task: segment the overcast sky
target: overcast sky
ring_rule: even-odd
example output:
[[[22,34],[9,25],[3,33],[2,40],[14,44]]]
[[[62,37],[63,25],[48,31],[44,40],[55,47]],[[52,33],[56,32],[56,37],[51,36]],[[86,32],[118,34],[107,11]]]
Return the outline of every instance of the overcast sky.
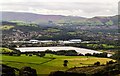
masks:
[[[0,11],[7,11],[24,12],[28,12],[41,14],[45,14],[60,15],[64,15],[69,16],[67,15],[78,16],[86,17],[103,16],[110,16],[117,15],[118,13],[118,1],[120,0],[4,0],[0,1],[0,6],[2,6],[2,9],[1,7]]]

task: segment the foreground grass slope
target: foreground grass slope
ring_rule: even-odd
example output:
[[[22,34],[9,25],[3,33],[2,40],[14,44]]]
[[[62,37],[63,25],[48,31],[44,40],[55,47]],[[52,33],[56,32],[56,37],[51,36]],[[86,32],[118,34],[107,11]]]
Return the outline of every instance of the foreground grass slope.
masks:
[[[107,58],[99,58],[95,57],[79,56],[61,56],[49,54],[45,54],[47,55],[44,57],[39,57],[34,55],[32,56],[27,56],[23,55],[19,56],[7,56],[3,55],[1,61],[2,59],[2,63],[12,67],[18,68],[19,69],[23,67],[24,66],[29,66],[37,70],[37,74],[48,74],[53,71],[59,71],[57,70],[62,71],[63,71],[67,70],[76,66],[77,67],[92,65],[96,62],[99,61],[100,61],[101,64],[105,64],[107,60],[108,61],[112,60],[111,59]],[[63,62],[64,60],[68,60],[68,67],[63,67]]]

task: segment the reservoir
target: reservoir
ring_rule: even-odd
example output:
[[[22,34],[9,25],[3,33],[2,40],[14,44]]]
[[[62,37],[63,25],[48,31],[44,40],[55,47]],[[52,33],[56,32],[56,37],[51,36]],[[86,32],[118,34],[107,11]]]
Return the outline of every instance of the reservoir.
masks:
[[[22,52],[29,52],[36,51],[34,52],[41,51],[49,50],[53,51],[66,50],[74,50],[79,54],[80,53],[85,55],[87,53],[93,54],[94,53],[103,53],[101,52],[89,49],[82,48],[74,47],[69,46],[71,47],[68,46],[66,47],[67,46],[63,46],[59,47],[58,46],[54,47],[23,47],[15,48],[21,51]]]

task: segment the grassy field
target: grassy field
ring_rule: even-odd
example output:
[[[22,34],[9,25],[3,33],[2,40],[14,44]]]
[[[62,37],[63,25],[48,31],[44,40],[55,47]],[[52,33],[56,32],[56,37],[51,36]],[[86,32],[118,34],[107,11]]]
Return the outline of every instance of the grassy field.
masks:
[[[23,55],[19,56],[7,56],[3,55],[1,61],[2,59],[2,63],[8,65],[12,67],[15,67],[19,69],[23,67],[24,66],[29,66],[37,70],[37,74],[49,74],[50,72],[59,70],[60,71],[64,71],[68,69],[76,66],[77,67],[91,65],[95,64],[93,63],[99,61],[102,63],[100,64],[105,64],[107,60],[108,61],[112,59],[106,58],[100,58],[94,57],[78,56],[61,56],[49,54],[46,54],[45,57],[39,57],[34,55],[32,56],[27,56]],[[63,67],[63,62],[64,60],[68,60],[68,67]],[[56,59],[53,59],[54,58]]]
[[[8,52],[12,52],[14,51],[7,48],[1,48],[0,46],[0,53],[4,52],[4,53]]]
[[[13,28],[15,27],[10,25],[6,25],[2,26],[1,24],[0,29],[1,30],[8,30]]]

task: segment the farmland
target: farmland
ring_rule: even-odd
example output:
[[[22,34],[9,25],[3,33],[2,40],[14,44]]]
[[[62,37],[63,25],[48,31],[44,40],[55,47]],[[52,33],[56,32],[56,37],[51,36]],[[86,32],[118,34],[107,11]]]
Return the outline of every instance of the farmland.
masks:
[[[45,74],[43,75],[47,74],[46,75],[53,71],[64,71],[70,69],[68,68],[76,67],[80,67],[84,66],[93,65],[95,62],[100,61],[101,64],[105,64],[107,60],[108,61],[112,60],[111,59],[107,58],[101,58],[89,56],[90,57],[84,56],[64,56],[60,55],[62,56],[59,55],[47,54],[43,57],[39,57],[34,55],[30,56],[27,56],[23,54],[20,56],[10,56],[2,55],[2,59],[1,59],[3,64],[5,64],[9,66],[14,67],[19,69],[23,67],[24,66],[29,66],[35,69],[36,69],[38,75],[39,74]],[[65,60],[68,60],[68,67],[64,67],[63,65],[63,61]]]

